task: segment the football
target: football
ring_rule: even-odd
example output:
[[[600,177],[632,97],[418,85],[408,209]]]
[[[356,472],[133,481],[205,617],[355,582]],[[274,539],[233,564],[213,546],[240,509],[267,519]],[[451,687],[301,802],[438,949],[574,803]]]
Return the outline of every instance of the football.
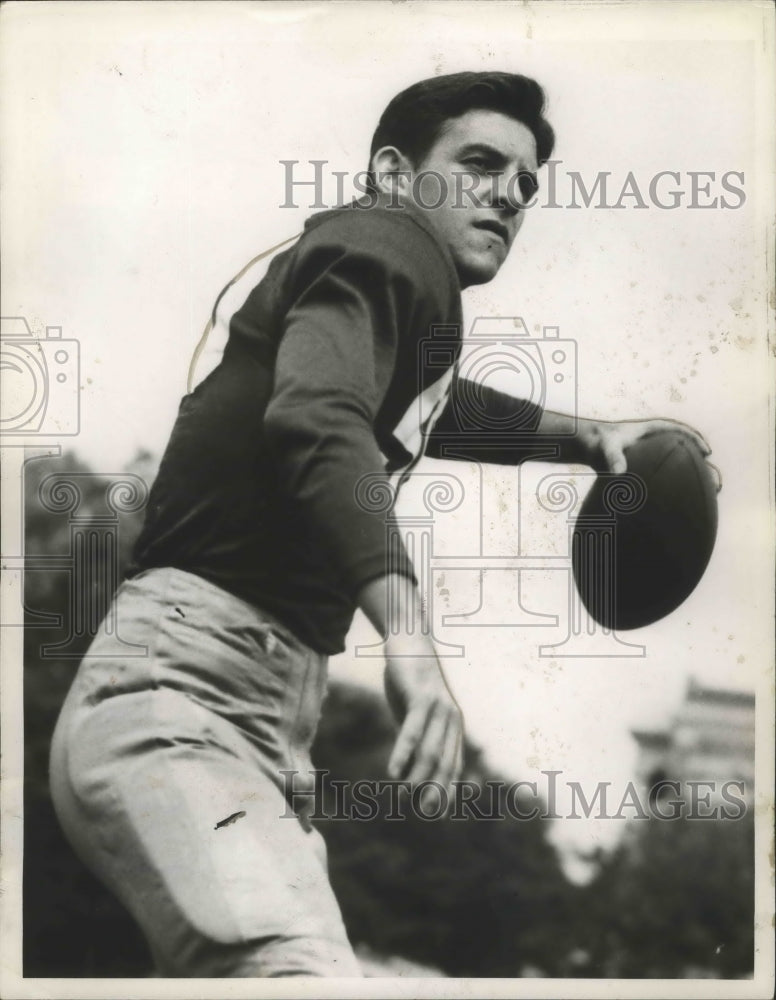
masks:
[[[607,629],[627,630],[652,624],[678,608],[699,583],[710,560],[716,537],[718,518],[716,480],[697,443],[679,430],[666,430],[644,437],[624,452],[629,467],[623,475],[599,475],[579,510],[572,539],[572,563],[574,578],[580,597],[591,616]]]

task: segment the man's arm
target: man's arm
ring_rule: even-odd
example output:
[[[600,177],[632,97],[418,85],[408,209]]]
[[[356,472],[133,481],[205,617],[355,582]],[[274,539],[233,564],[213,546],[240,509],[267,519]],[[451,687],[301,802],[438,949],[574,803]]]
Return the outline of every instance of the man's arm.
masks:
[[[385,685],[388,701],[401,727],[388,766],[389,777],[403,779],[413,784],[427,780],[437,781],[447,789],[459,778],[462,764],[463,716],[448,686],[431,639],[421,628],[426,613],[416,586],[404,576],[388,575],[368,582],[359,593],[359,605],[385,641]],[[434,795],[424,796],[424,803],[433,802]]]
[[[428,457],[457,459],[507,465],[518,465],[529,459],[587,465],[599,472],[623,473],[628,466],[624,451],[641,438],[666,430],[680,431],[694,440],[705,457],[712,451],[704,438],[688,425],[672,420],[660,419],[605,421],[581,418],[541,409],[534,404],[483,385],[474,386],[463,379],[458,378],[453,381],[450,400],[430,433],[427,451]]]
[[[402,311],[391,295],[390,276],[381,257],[364,249],[343,247],[332,237],[331,243],[319,239],[296,264],[294,302],[287,312],[275,362],[273,389],[264,417],[263,431],[272,454],[279,486],[288,503],[327,556],[344,589],[354,600],[362,584],[390,571],[412,575],[412,568],[401,545],[388,550],[385,514],[359,502],[361,482],[381,476],[387,490],[388,480],[372,426],[382,401],[393,365]]]
[[[461,715],[447,686],[431,640],[420,627],[423,613],[412,566],[403,546],[389,545],[385,514],[359,502],[361,483],[383,476],[386,490],[388,481],[372,426],[392,375],[399,332],[418,322],[419,302],[432,306],[425,288],[440,285],[436,271],[443,265],[428,253],[427,235],[388,219],[392,227],[377,235],[354,232],[338,243],[327,231],[311,240],[312,248],[298,261],[294,274],[294,303],[288,312],[276,359],[273,393],[265,415],[264,432],[275,457],[278,482],[290,503],[314,533],[341,581],[385,640],[387,696],[401,726],[390,764],[391,775],[415,782],[433,778],[446,786],[459,775],[462,738]]]

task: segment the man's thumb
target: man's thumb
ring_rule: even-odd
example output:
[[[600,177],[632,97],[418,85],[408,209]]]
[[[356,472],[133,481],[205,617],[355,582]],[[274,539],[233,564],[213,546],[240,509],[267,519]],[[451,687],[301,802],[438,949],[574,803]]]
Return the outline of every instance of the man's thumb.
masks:
[[[609,445],[604,447],[604,457],[609,470],[613,474],[619,475],[625,473],[627,469],[627,462],[622,448],[615,445]]]

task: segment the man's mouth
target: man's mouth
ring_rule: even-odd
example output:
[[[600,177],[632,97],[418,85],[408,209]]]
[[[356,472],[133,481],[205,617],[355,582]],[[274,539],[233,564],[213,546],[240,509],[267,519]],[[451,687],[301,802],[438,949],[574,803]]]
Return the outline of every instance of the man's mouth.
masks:
[[[481,220],[473,223],[473,227],[491,232],[500,238],[507,247],[509,244],[509,232],[506,226],[494,220]]]

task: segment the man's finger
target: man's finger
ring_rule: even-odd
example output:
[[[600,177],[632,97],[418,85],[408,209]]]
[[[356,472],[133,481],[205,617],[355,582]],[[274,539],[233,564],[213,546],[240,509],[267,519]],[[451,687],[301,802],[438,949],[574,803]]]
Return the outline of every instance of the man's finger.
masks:
[[[716,483],[716,490],[719,494],[722,488],[722,477],[721,470],[717,466],[712,463],[707,461],[706,463],[713,471],[714,476]]]
[[[705,456],[711,453],[711,447],[702,435],[694,428],[680,421],[661,419],[648,420],[643,426],[643,430],[639,437],[648,437],[661,432],[671,430],[677,430],[681,431],[693,439],[701,451]]]
[[[437,706],[428,719],[423,734],[418,743],[412,768],[408,777],[413,784],[436,777],[439,772],[440,759],[444,749],[448,715],[446,710],[441,706]]]
[[[704,456],[705,457],[711,454],[711,448],[703,436],[698,432],[684,425],[685,427],[686,433],[694,439]]]
[[[391,778],[396,779],[403,776],[405,769],[415,753],[418,743],[422,736],[426,725],[426,718],[428,710],[426,706],[418,706],[407,715],[397,737],[388,765],[388,773]]]
[[[445,736],[445,742],[436,779],[444,787],[448,789],[451,802],[453,797],[452,783],[460,779],[462,768],[462,756],[463,732],[457,717],[453,717],[450,721]]]
[[[623,448],[619,445],[612,442],[607,442],[602,445],[603,456],[609,472],[616,474],[623,474],[627,469],[627,462],[624,453]]]
[[[676,422],[666,422],[666,426],[670,428],[673,423],[673,428],[681,430],[695,441],[701,451],[705,456],[711,453],[710,446],[703,436],[694,428],[684,423],[678,421]]]

